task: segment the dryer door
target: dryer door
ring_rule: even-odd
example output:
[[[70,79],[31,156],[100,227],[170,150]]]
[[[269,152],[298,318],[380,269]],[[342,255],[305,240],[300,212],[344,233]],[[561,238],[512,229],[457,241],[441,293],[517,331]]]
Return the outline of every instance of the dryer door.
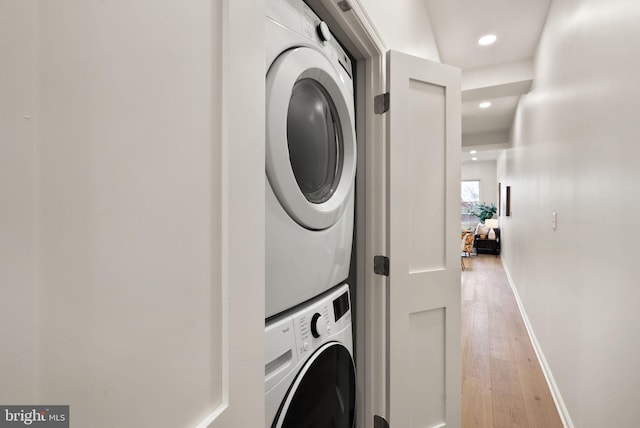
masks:
[[[301,47],[284,52],[276,59],[267,73],[266,86],[266,171],[269,182],[281,205],[296,222],[307,229],[319,230],[328,228],[340,218],[353,191],[356,163],[356,152],[353,113],[353,96],[349,87],[351,83],[338,73],[331,62],[321,53],[311,48]]]
[[[273,428],[298,428],[302,427],[315,428],[333,427],[338,428],[350,428],[354,427],[356,388],[355,371],[352,356],[346,347],[337,342],[329,342],[321,347],[307,362],[301,370],[286,397],[273,424]]]

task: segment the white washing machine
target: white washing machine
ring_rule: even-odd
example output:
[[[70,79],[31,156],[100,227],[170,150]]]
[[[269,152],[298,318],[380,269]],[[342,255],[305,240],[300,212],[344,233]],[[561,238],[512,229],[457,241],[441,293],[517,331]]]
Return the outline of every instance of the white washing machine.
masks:
[[[266,325],[265,397],[266,409],[265,428],[350,428],[354,427],[356,398],[356,380],[353,356],[352,330],[349,289],[345,283],[322,297],[300,308],[284,318],[276,319]]]
[[[350,59],[333,37],[326,24],[301,0],[268,0],[266,26],[267,47],[266,74],[266,319],[304,302],[341,283],[348,277],[353,233],[356,151],[352,70]]]

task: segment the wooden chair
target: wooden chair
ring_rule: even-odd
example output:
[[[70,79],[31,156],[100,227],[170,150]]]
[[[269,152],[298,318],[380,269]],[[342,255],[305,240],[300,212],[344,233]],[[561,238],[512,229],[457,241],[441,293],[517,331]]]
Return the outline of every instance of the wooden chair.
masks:
[[[464,263],[464,256],[470,256],[473,250],[474,240],[474,236],[472,232],[462,232],[461,245],[461,267],[464,271],[466,267]]]

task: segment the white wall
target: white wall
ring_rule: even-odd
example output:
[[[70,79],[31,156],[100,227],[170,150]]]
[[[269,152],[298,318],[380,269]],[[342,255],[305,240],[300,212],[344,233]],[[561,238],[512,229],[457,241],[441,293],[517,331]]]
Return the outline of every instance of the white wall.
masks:
[[[211,360],[210,340],[215,313],[211,313],[211,242],[212,98],[212,12],[210,3],[155,2],[151,0],[129,4],[121,2],[90,2],[80,6],[74,1],[42,2],[38,4],[38,197],[38,401],[71,404],[74,424],[82,426],[194,426],[219,399],[211,387],[221,363]],[[105,415],[92,423],[96,413]],[[139,407],[155,411],[140,412]]]
[[[34,226],[35,210],[34,97],[35,84],[33,71],[35,62],[34,1],[22,1],[0,0],[0,140],[0,289],[2,293],[0,300],[0,381],[0,403],[19,404],[32,401],[34,392],[35,332],[35,230]]]
[[[434,61],[440,62],[440,58],[429,17],[427,13],[426,3],[422,0],[399,0],[391,2],[386,0],[359,0],[370,17],[384,44],[387,49],[395,50]]]
[[[514,123],[513,145],[499,162],[499,180],[512,188],[512,217],[503,219],[503,259],[517,288],[538,340],[576,427],[635,427],[640,419],[637,395],[640,378],[638,367],[640,343],[637,327],[640,323],[640,290],[637,271],[640,206],[636,188],[640,178],[640,123],[638,117],[640,50],[640,3],[621,0],[562,0],[553,2],[536,57],[536,81],[534,90],[521,100]],[[558,226],[554,232],[551,226],[552,212],[557,212]]]
[[[462,181],[480,180],[480,200],[482,203],[498,205],[497,198],[498,194],[497,167],[497,161],[477,161],[473,162],[462,162],[461,177]]]
[[[256,426],[263,418],[263,318],[264,238],[263,102],[245,103],[251,96],[264,97],[263,8],[231,2],[133,1],[0,1],[0,264],[0,341],[0,402],[6,404],[69,404],[74,427],[195,427],[226,399],[236,409],[234,422],[223,426]],[[224,355],[245,339],[247,352]],[[245,373],[248,387],[234,380],[235,373]],[[253,412],[246,412],[246,400],[251,400]],[[255,300],[242,302],[250,294]],[[224,28],[232,21],[235,29]]]

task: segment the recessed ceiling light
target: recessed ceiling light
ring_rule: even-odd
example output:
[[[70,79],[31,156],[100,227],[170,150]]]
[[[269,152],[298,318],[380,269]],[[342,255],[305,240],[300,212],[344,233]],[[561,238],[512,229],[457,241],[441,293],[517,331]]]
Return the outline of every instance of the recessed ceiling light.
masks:
[[[485,109],[491,107],[492,103],[488,101],[483,101],[485,102],[481,102],[479,105],[480,108]]]
[[[478,44],[482,46],[487,46],[493,44],[497,40],[497,36],[494,34],[488,34],[483,36],[478,40]]]
[[[476,154],[477,152],[477,150],[472,150],[468,153],[472,154]]]
[[[479,159],[477,157],[473,157],[472,160],[472,161],[476,161]]]

